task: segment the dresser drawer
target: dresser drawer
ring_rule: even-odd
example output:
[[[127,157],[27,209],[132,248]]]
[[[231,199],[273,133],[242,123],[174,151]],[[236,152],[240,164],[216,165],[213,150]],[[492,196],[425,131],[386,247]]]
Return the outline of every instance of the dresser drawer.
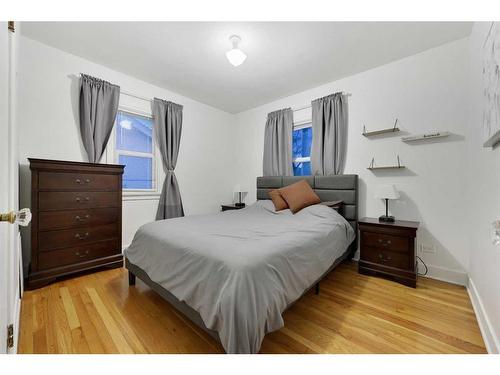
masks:
[[[39,210],[54,210],[73,209],[90,208],[113,207],[120,207],[119,194],[115,192],[81,192],[39,192]]]
[[[409,248],[409,239],[406,237],[401,237],[379,233],[373,232],[367,232],[363,231],[361,237],[361,242],[363,246],[367,246],[376,247],[382,249],[388,248],[392,251],[402,252],[407,253]]]
[[[362,247],[360,256],[362,260],[390,267],[408,270],[413,268],[413,264],[410,263],[410,258],[408,254],[404,254],[399,252],[395,252],[378,248],[372,247]]]
[[[68,265],[108,256],[115,255],[121,253],[121,251],[118,240],[110,240],[88,245],[74,247],[48,252],[41,252],[38,256],[38,264],[39,268],[44,269]]]
[[[39,251],[48,251],[56,249],[91,243],[104,240],[118,238],[119,233],[118,226],[115,222],[114,224],[112,224],[90,227],[86,227],[54,231],[39,232],[38,237],[38,247]]]
[[[44,190],[101,190],[116,191],[121,188],[119,185],[119,176],[115,175],[95,174],[90,173],[44,172],[39,172],[39,189]]]
[[[64,229],[86,226],[93,226],[114,223],[119,219],[119,208],[101,208],[99,209],[67,210],[65,211],[48,211],[40,212],[38,225],[40,231]]]

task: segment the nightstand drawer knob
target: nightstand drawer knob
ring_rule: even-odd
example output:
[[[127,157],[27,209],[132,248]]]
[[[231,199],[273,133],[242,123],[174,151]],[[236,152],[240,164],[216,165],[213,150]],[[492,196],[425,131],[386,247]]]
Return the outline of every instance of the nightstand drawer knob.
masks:
[[[386,256],[388,257],[384,258],[384,255],[381,253],[378,254],[379,259],[383,262],[387,262],[392,260],[391,256]]]
[[[387,246],[391,244],[392,243],[391,240],[384,241],[383,239],[378,239],[378,242],[384,246]]]

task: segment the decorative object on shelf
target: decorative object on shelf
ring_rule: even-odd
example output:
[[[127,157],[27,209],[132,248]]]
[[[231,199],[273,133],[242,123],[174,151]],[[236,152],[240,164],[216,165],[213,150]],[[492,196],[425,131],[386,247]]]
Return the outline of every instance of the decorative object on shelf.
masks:
[[[483,118],[484,140],[483,147],[493,147],[500,142],[500,108],[499,104],[500,90],[500,56],[498,52],[500,49],[500,22],[491,22],[491,24],[483,45],[483,101]]]
[[[392,133],[399,132],[400,130],[397,126],[398,120],[396,117],[395,122],[393,128],[389,128],[380,130],[367,132],[366,129],[365,125],[363,125],[363,136],[367,137],[379,135],[388,133]]]
[[[406,167],[402,165],[401,166],[399,155],[397,157],[397,165],[389,166],[375,166],[374,164],[375,160],[373,157],[370,164],[368,168],[366,169],[371,170],[373,170],[392,169],[401,169]]]
[[[388,199],[394,200],[399,199],[400,196],[394,185],[388,184],[386,185],[382,185],[378,186],[375,196],[375,198],[384,199],[385,201],[386,210],[385,215],[380,216],[379,219],[380,222],[387,222],[391,223],[395,222],[395,216],[389,216],[388,211]]]
[[[242,202],[242,197],[244,197],[244,195],[248,193],[246,190],[241,188],[240,185],[236,185],[234,188],[234,193],[238,194],[238,201],[239,202],[235,203],[235,206],[240,208],[245,207],[245,203]]]
[[[444,132],[439,132],[422,134],[403,137],[400,139],[404,142],[409,142],[425,140],[439,138],[446,137],[450,135],[451,133],[447,131],[442,131]]]

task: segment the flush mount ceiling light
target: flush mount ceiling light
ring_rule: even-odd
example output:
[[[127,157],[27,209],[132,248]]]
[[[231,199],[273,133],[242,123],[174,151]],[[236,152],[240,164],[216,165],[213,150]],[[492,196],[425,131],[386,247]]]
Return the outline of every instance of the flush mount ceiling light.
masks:
[[[234,66],[238,66],[242,64],[245,60],[247,56],[246,55],[245,53],[238,48],[238,44],[242,41],[240,37],[236,35],[232,35],[229,39],[232,44],[233,48],[230,50],[226,52],[226,56],[229,62]]]

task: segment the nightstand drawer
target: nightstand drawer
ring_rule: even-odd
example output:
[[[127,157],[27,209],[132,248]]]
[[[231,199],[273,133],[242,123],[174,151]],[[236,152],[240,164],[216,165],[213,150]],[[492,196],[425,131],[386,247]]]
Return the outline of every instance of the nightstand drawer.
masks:
[[[410,257],[406,254],[391,251],[378,248],[370,247],[363,247],[361,250],[361,258],[362,260],[386,266],[396,268],[409,270],[414,268],[410,261]]]
[[[370,232],[362,232],[361,238],[361,242],[363,246],[367,246],[374,247],[382,249],[389,249],[392,251],[407,253],[409,248],[409,241],[407,237],[401,237],[384,234],[380,233]]]

